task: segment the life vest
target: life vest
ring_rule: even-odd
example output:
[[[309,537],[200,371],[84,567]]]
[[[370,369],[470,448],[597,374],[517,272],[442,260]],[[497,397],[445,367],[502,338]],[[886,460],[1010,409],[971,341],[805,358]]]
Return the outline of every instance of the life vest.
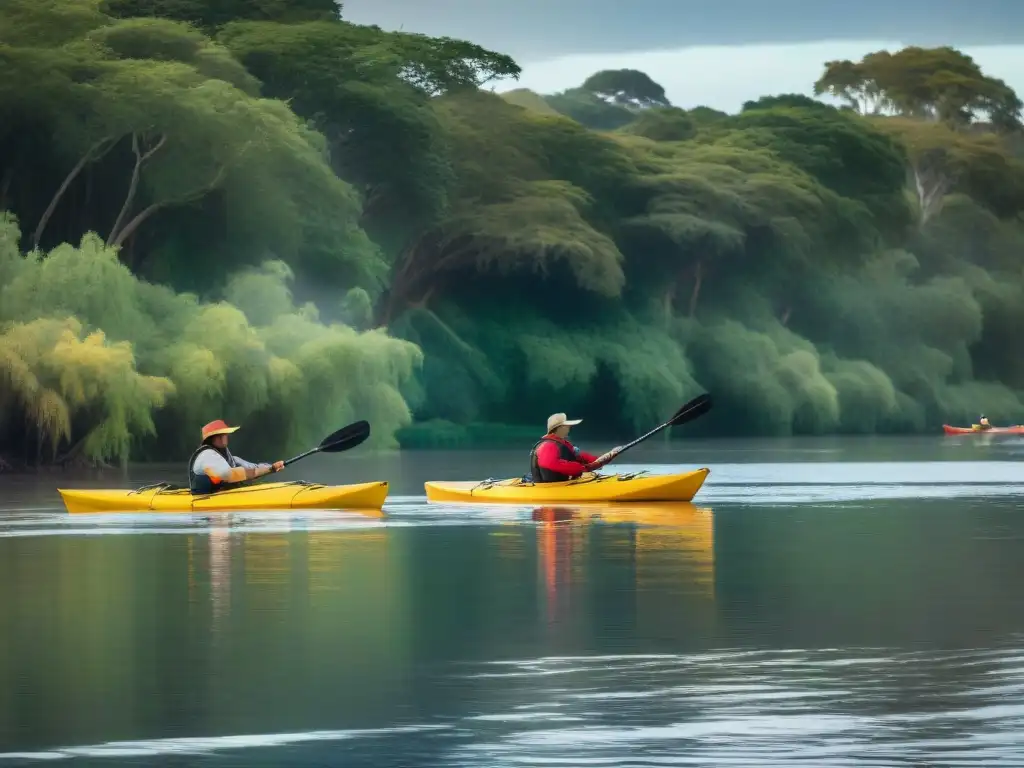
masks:
[[[563,460],[581,462],[578,448],[571,448],[562,441],[546,435],[532,447],[530,455],[531,475],[534,483],[561,482],[572,479],[568,476],[542,467],[538,464],[537,452],[538,447],[545,442],[555,443],[558,447],[560,456]]]
[[[205,495],[242,486],[247,483],[239,482],[230,483],[226,482],[215,483],[206,473],[195,474],[194,467],[196,460],[203,451],[211,450],[220,454],[232,468],[239,466],[227,448],[222,451],[205,443],[195,450],[189,460],[188,467],[189,489],[193,495]]]

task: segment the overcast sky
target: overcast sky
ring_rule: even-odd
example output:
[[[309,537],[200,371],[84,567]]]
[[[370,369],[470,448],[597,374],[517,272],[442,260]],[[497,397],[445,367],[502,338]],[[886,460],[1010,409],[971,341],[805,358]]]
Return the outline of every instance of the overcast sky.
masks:
[[[633,68],[643,70],[665,87],[670,101],[682,107],[704,105],[735,112],[744,101],[766,94],[790,92],[809,93],[827,59],[857,58],[874,49],[895,50],[908,44],[954,45],[974,57],[987,73],[1003,79],[1024,94],[1024,0],[677,0],[346,0],[342,16],[353,22],[466,39],[515,56],[524,70],[520,83],[502,83],[497,90],[524,86],[545,94],[578,85],[590,74],[601,69]]]

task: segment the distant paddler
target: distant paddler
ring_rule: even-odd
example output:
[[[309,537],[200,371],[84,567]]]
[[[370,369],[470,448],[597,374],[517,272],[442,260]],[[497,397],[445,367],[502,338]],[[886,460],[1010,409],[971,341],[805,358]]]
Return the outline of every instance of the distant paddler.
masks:
[[[983,414],[979,421],[979,430],[983,431],[988,430],[992,428],[990,424],[988,419]]]
[[[585,472],[596,470],[613,460],[622,449],[620,445],[600,458],[577,448],[568,439],[571,428],[581,423],[581,419],[569,420],[564,412],[551,415],[547,421],[547,433],[533,448],[530,455],[531,475],[534,483],[562,482],[579,477]]]
[[[283,469],[285,465],[285,461],[255,464],[233,455],[228,449],[229,435],[238,430],[239,426],[229,427],[225,421],[218,419],[207,424],[201,429],[202,443],[191,456],[189,463],[189,488],[193,494],[203,495],[238,487],[252,480]]]

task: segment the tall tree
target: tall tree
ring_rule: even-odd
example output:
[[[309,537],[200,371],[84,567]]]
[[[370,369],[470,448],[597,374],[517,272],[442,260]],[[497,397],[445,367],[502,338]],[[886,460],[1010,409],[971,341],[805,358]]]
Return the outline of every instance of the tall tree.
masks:
[[[816,95],[828,93],[864,114],[894,114],[942,121],[959,127],[984,119],[1001,130],[1020,128],[1022,103],[1013,89],[1001,80],[986,75],[972,58],[951,47],[932,48],[908,47],[893,54],[886,51],[870,53],[857,63],[847,60],[827,62],[823,76],[814,85]]]
[[[919,226],[924,227],[941,211],[948,196],[956,192],[968,194],[1001,217],[1013,216],[1024,209],[1024,164],[1009,153],[1005,145],[998,137],[985,134],[973,135],[954,130],[944,125],[901,118],[888,118],[877,122],[879,128],[899,138],[907,149],[910,184],[917,202]]]

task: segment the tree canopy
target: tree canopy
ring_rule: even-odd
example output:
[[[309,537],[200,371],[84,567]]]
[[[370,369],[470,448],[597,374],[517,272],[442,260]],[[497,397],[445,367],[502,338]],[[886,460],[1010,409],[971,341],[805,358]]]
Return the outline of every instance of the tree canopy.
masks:
[[[350,24],[331,0],[7,0],[0,8],[0,455],[7,463],[183,457],[212,414],[247,424],[254,452],[315,442],[324,424],[369,418],[378,444],[456,444],[482,434],[536,430],[551,410],[571,410],[611,436],[646,428],[699,390],[712,390],[725,406],[695,427],[719,434],[919,431],[986,415],[1003,422],[1024,420],[1024,370],[1013,344],[1024,315],[1024,169],[1018,131],[1022,103],[1011,89],[954,48],[911,48],[829,63],[810,94],[770,94],[748,101],[738,113],[672,106],[659,83],[634,70],[602,70],[562,93],[540,94],[512,87],[520,72],[515,60],[468,42]]]
[[[1022,101],[1004,81],[986,75],[971,57],[951,47],[932,48],[908,47],[894,53],[881,51],[868,54],[858,62],[840,60],[827,62],[824,74],[813,86],[817,95],[828,93],[864,114],[892,113],[909,117],[937,120],[953,125],[966,125],[982,118],[1001,130],[1020,128]]]

